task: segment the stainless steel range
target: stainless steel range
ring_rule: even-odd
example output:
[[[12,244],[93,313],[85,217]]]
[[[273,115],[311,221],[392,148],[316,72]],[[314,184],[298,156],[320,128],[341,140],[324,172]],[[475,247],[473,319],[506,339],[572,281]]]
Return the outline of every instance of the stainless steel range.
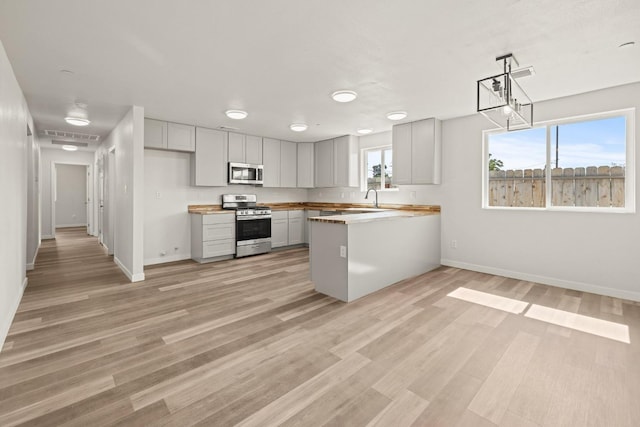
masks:
[[[250,194],[238,195],[228,194],[222,196],[222,208],[236,210],[236,257],[241,257],[271,252],[271,208],[263,206],[257,206],[257,198],[255,194]]]

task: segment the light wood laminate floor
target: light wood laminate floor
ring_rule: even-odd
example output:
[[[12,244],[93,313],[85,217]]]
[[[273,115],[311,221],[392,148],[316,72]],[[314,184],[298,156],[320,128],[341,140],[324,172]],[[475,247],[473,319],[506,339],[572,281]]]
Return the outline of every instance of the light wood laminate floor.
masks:
[[[163,426],[213,425],[390,426],[633,426],[640,421],[640,307],[637,303],[452,268],[442,268],[348,304],[315,293],[308,279],[308,250],[298,249],[205,265],[187,261],[146,268],[146,281],[132,284],[82,229],[60,231],[56,241],[44,241],[25,293],[0,356],[0,425],[87,426],[120,425]]]

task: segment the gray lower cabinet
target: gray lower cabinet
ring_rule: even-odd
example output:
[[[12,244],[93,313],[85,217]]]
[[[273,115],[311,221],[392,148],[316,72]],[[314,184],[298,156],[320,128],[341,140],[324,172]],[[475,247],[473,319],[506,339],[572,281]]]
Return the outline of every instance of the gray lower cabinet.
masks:
[[[305,241],[305,210],[292,210],[288,211],[272,211],[272,248],[285,247],[285,246],[302,245]]]
[[[211,214],[207,215],[191,214],[191,258],[201,263],[231,258],[235,253],[235,216],[232,212],[228,214]]]
[[[320,216],[320,211],[318,210],[306,210],[305,213],[304,224],[305,222],[305,234],[304,243],[308,245],[310,244],[311,236],[311,228],[310,223],[307,219],[312,217],[316,217]]]
[[[304,221],[305,217],[305,210],[292,210],[288,212],[289,217],[288,220],[288,245],[298,245],[304,243],[305,227]]]
[[[288,211],[272,211],[271,230],[272,248],[282,247],[288,245]]]

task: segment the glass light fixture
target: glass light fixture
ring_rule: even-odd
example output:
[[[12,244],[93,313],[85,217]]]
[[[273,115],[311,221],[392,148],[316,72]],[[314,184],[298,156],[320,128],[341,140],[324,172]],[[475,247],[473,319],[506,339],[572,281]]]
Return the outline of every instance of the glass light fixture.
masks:
[[[337,102],[343,103],[347,103],[352,101],[356,99],[357,95],[357,93],[353,91],[347,90],[339,90],[341,91],[337,91],[332,94],[332,98]]]
[[[77,151],[78,149],[78,147],[74,145],[63,145],[62,148],[63,150],[70,151]]]
[[[65,121],[69,124],[76,126],[86,126],[90,124],[90,120],[89,120],[85,118],[72,116],[67,116],[69,117],[65,117]]]
[[[246,111],[240,110],[228,110],[224,113],[230,118],[236,120],[240,120],[245,118],[249,115]]]
[[[308,125],[303,123],[294,123],[289,126],[292,131],[298,132],[302,132],[307,130],[308,129]]]
[[[394,121],[401,120],[407,117],[407,112],[403,111],[396,111],[388,113],[386,117],[390,120]]]
[[[503,61],[503,73],[485,78],[477,81],[477,112],[482,114],[495,125],[508,131],[530,128],[533,126],[533,102],[516,80],[516,76],[522,77],[533,74],[533,67],[512,71],[512,64],[519,65],[512,53],[496,57],[496,61]]]
[[[373,130],[369,128],[361,128],[356,131],[360,134],[364,134],[363,135],[369,134],[373,132]]]

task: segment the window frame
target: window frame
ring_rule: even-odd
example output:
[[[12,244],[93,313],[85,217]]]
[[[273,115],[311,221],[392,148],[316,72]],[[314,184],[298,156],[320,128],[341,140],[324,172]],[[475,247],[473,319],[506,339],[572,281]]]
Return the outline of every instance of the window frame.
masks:
[[[482,209],[503,211],[570,212],[605,213],[636,213],[635,190],[636,186],[635,165],[635,145],[636,141],[635,126],[635,107],[599,113],[595,113],[559,119],[538,122],[531,128],[546,128],[546,152],[545,179],[545,207],[525,207],[489,206],[489,172],[488,167],[489,151],[489,139],[490,135],[505,133],[505,129],[491,129],[482,131]],[[601,207],[551,206],[551,198],[552,183],[551,176],[551,127],[594,120],[611,118],[625,116],[626,129],[625,154],[625,207]]]
[[[373,151],[381,151],[381,164],[384,165],[385,163],[385,157],[384,152],[387,150],[391,150],[392,156],[392,161],[393,157],[393,148],[392,144],[387,144],[389,145],[374,146],[361,149],[361,172],[360,176],[361,186],[361,191],[366,191],[369,189],[367,181],[367,153]],[[399,188],[393,184],[393,174],[392,177],[392,187],[386,188],[380,188],[375,191],[382,192],[390,192],[399,191]]]

